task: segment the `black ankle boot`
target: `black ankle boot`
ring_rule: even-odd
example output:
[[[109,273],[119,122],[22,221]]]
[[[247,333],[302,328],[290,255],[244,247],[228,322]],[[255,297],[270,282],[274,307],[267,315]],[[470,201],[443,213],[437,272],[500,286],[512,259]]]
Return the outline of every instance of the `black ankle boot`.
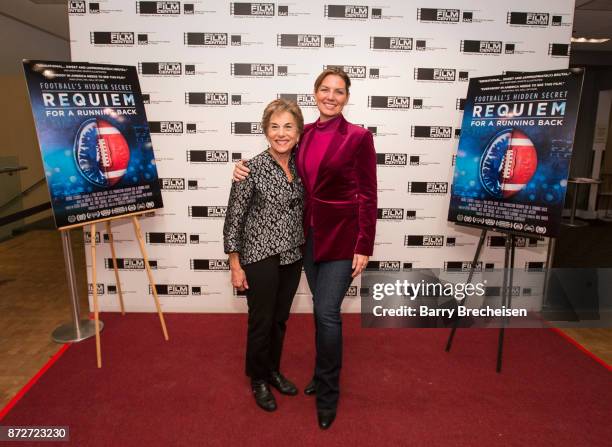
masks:
[[[319,427],[323,430],[327,430],[331,426],[334,421],[336,417],[336,410],[317,410],[318,423]]]
[[[259,407],[268,412],[275,411],[277,407],[275,399],[272,393],[269,388],[268,384],[263,380],[252,380],[251,383],[252,391],[256,402]]]
[[[304,390],[304,394],[311,396],[316,394],[316,383],[314,377],[305,388]]]
[[[287,379],[278,371],[273,371],[268,379],[268,384],[269,384],[278,390],[281,394],[294,396],[298,394],[298,390],[296,386],[292,382]]]

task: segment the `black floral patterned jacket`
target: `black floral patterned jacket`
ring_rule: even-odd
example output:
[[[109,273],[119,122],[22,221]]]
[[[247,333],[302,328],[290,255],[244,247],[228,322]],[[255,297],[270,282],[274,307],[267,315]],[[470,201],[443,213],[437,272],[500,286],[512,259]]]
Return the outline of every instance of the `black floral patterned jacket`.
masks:
[[[239,252],[241,265],[253,263],[278,254],[282,265],[293,263],[302,257],[301,246],[305,242],[302,223],[304,188],[295,168],[294,155],[290,158],[289,166],[293,179],[291,183],[280,166],[267,150],[256,156],[247,163],[250,173],[246,180],[234,182],[231,189],[223,231],[225,253]]]

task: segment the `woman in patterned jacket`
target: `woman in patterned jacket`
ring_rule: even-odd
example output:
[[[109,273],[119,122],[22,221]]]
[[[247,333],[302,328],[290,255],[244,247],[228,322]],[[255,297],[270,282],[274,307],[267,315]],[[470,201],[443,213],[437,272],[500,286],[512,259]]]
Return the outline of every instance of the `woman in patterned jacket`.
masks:
[[[246,291],[248,306],[248,321],[246,359],[246,373],[251,379],[251,386],[257,404],[266,411],[275,411],[276,403],[269,384],[285,395],[297,395],[297,387],[280,373],[280,361],[287,321],[294,296],[300,280],[302,264],[302,246],[304,242],[302,223],[304,189],[300,178],[297,174],[293,151],[303,130],[303,119],[301,111],[295,103],[280,99],[269,103],[263,112],[262,125],[270,147],[249,161],[250,174],[247,180],[233,183],[230,195],[224,227],[224,251],[229,254],[232,285],[241,291]]]

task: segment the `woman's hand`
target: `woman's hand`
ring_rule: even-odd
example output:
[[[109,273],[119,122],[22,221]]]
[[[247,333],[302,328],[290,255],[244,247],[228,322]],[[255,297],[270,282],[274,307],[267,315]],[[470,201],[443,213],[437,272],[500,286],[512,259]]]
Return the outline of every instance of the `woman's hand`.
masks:
[[[231,283],[237,290],[242,291],[249,288],[247,281],[246,275],[244,271],[241,267],[236,268],[231,268]]]
[[[369,256],[358,254],[354,254],[352,265],[353,272],[352,274],[352,278],[354,278],[361,274],[368,264]]]
[[[246,166],[244,160],[239,160],[241,161],[236,162],[234,167],[232,179],[237,182],[244,180],[249,175],[250,169]]]

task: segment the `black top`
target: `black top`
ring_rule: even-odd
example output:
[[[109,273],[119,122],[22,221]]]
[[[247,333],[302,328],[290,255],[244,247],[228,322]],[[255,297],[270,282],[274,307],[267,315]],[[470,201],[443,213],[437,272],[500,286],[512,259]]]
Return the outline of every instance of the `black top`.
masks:
[[[250,173],[245,180],[233,183],[230,194],[223,232],[225,253],[239,252],[241,264],[250,264],[274,255],[280,255],[280,265],[292,263],[302,258],[301,245],[305,242],[302,225],[304,188],[296,170],[294,156],[290,157],[289,168],[294,180],[290,183],[282,168],[267,150],[256,156],[247,163]]]

